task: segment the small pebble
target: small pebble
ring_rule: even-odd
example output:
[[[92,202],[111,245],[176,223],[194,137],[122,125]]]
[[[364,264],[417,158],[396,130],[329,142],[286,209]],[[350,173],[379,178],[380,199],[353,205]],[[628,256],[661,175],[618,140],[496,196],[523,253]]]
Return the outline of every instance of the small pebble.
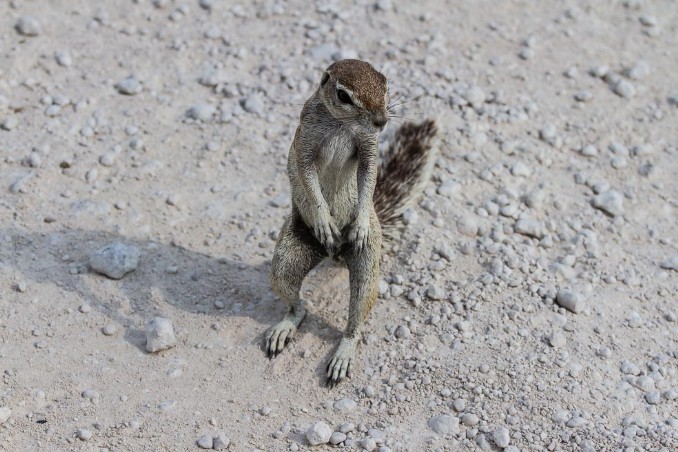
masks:
[[[145,328],[146,342],[146,350],[151,353],[153,353],[175,347],[177,342],[172,323],[168,318],[156,317],[148,322]]]
[[[631,82],[622,79],[615,83],[613,87],[613,92],[618,95],[624,98],[631,98],[636,94],[636,90],[634,86]]]
[[[624,213],[623,200],[623,196],[619,192],[612,190],[600,194],[593,198],[592,203],[594,207],[599,209],[612,216],[619,216]]]
[[[557,304],[574,313],[580,313],[584,308],[584,299],[582,295],[578,292],[568,289],[560,289],[557,293],[556,300]]]
[[[86,429],[78,429],[76,433],[76,435],[80,440],[85,441],[86,441],[92,438],[92,433],[90,430]]]
[[[552,347],[557,348],[561,348],[565,346],[566,344],[566,338],[564,334],[562,332],[558,331],[554,331],[549,337],[549,343]]]
[[[356,409],[357,407],[357,402],[349,398],[344,398],[335,402],[333,406],[335,410],[342,412],[352,411]]]
[[[12,412],[9,407],[3,406],[1,407],[0,408],[0,425],[6,423],[9,419],[12,413]]]
[[[114,335],[117,331],[117,326],[114,324],[106,324],[102,329],[102,333],[106,336],[110,336]]]
[[[16,31],[20,34],[24,36],[28,36],[32,37],[37,36],[42,32],[41,26],[37,19],[31,16],[23,16],[16,22],[15,27]]]
[[[217,435],[213,440],[213,446],[212,446],[214,450],[227,450],[231,442],[229,437],[225,435],[226,434],[222,432]]]
[[[449,415],[444,414],[444,415],[435,416],[429,419],[427,423],[428,427],[436,433],[443,436],[449,436],[456,435],[459,431],[459,418]]]
[[[133,271],[137,268],[141,252],[136,246],[116,242],[93,253],[90,257],[90,265],[93,270],[114,279],[120,279],[126,274]]]
[[[198,447],[202,448],[203,449],[212,449],[213,447],[213,437],[209,435],[204,435],[198,439],[197,442]]]
[[[509,430],[505,427],[500,427],[493,431],[492,438],[496,445],[501,448],[505,448],[509,445],[510,439]]]
[[[140,81],[134,77],[128,77],[117,83],[115,87],[120,94],[129,95],[136,95],[142,91],[142,86]]]
[[[191,119],[199,120],[205,122],[210,121],[216,112],[216,106],[209,104],[199,104],[192,107],[186,112],[186,116]]]
[[[334,445],[337,445],[345,441],[347,437],[348,436],[344,433],[337,431],[338,432],[333,432],[330,438],[329,442]]]
[[[242,103],[242,107],[246,112],[256,114],[262,114],[264,111],[264,102],[262,94],[258,92],[253,92],[246,97]]]
[[[678,271],[678,255],[676,255],[660,263],[660,267],[664,269]]]
[[[332,434],[332,429],[324,422],[320,421],[315,423],[308,429],[306,433],[306,437],[310,444],[313,446],[321,444],[325,444],[329,442]]]

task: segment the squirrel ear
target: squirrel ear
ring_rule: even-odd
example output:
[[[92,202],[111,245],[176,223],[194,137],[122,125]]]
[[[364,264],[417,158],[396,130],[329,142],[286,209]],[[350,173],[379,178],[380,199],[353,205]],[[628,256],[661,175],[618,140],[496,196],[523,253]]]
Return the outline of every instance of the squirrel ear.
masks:
[[[324,72],[320,82],[321,86],[324,86],[327,82],[329,79],[329,74],[328,72]]]

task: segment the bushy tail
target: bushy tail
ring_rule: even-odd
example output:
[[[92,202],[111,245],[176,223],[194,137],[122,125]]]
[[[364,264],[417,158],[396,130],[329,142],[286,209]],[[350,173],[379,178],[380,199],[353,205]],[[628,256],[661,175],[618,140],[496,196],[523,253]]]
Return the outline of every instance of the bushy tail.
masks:
[[[377,181],[373,198],[376,212],[380,222],[386,248],[393,244],[400,239],[404,226],[402,215],[405,209],[414,203],[424,190],[430,178],[438,149],[436,139],[438,130],[434,121],[429,119],[420,124],[405,123],[396,131],[395,136],[390,146],[383,155],[379,165]]]

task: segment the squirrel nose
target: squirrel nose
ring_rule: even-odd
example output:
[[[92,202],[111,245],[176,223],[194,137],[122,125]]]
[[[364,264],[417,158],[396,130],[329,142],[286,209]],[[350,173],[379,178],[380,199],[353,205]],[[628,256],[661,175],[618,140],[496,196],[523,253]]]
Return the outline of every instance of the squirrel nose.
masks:
[[[386,123],[387,123],[387,119],[385,116],[379,115],[380,116],[375,116],[372,121],[374,125],[378,127],[383,128]]]

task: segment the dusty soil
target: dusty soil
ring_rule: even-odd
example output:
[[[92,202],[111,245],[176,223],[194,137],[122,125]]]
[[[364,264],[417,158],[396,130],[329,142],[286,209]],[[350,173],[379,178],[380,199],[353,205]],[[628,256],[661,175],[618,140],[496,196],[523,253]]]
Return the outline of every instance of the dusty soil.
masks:
[[[297,450],[310,448],[305,431],[316,422],[326,422],[343,448],[377,450],[678,450],[678,74],[678,8],[673,0],[596,2],[572,1],[345,2],[92,1],[14,1],[0,3],[0,450],[193,450],[220,434],[229,439],[229,450]],[[340,336],[347,317],[347,270],[327,263],[311,274],[302,292],[312,310],[290,347],[274,361],[264,358],[261,335],[285,312],[267,282],[274,241],[289,206],[285,160],[300,108],[333,58],[356,57],[370,61],[390,78],[393,97],[402,96],[404,119],[437,118],[441,129],[441,153],[428,191],[408,217],[411,221],[400,251],[383,259],[380,298],[367,323],[354,377],[330,391],[324,385],[323,370]],[[143,252],[137,269],[118,281],[89,270],[89,254],[115,241],[137,246]],[[172,319],[178,346],[158,353],[146,353],[144,325],[156,315]],[[576,313],[562,307],[568,297],[577,303]]]

